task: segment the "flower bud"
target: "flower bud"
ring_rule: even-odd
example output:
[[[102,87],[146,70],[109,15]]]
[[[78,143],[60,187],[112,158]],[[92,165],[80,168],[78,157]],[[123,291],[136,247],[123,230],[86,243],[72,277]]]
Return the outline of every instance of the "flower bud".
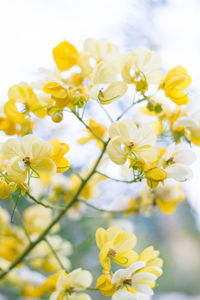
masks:
[[[62,121],[63,119],[63,113],[60,111],[56,111],[58,112],[54,112],[51,116],[52,121],[58,123]]]

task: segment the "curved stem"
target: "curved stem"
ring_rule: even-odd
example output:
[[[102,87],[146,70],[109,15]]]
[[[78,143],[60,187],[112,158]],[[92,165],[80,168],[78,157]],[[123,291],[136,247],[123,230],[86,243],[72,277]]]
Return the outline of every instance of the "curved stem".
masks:
[[[93,131],[81,118],[76,112],[73,112],[74,114],[78,119],[91,133],[100,141],[105,145],[107,143]]]
[[[40,205],[46,208],[58,210],[62,210],[66,207],[53,206],[53,205],[46,204],[38,200],[28,192],[25,193],[29,196],[30,200],[31,199],[36,203],[39,205]]]
[[[56,252],[56,249],[55,251],[48,239],[48,237],[45,237],[44,240],[50,249],[52,253],[56,259],[59,264],[61,268],[61,269],[65,270],[65,268],[61,260]]]
[[[26,227],[22,218],[18,209],[15,204],[15,203],[11,195],[9,198],[9,200],[13,209],[15,210],[18,220],[20,223],[29,242],[31,242],[31,237],[30,239],[29,233]]]
[[[97,207],[83,200],[79,199],[78,201],[85,204],[87,206],[91,208],[100,212],[114,214],[119,214],[132,213],[137,212],[132,208],[133,209],[121,210],[107,210],[100,208]]]
[[[60,211],[58,215],[54,218],[47,228],[42,232],[36,240],[30,243],[27,247],[16,260],[12,263],[8,269],[0,273],[0,279],[4,278],[5,276],[19,264],[23,261],[25,257],[29,254],[34,247],[38,245],[41,241],[45,239],[46,236],[53,227],[54,225],[58,223],[58,222],[73,205],[77,200],[78,202],[78,197],[85,186],[90,179],[93,175],[101,160],[106,150],[107,145],[109,141],[109,138],[105,144],[104,142],[104,146],[102,151],[94,166],[89,174],[86,178],[81,184],[79,188],[66,207]]]
[[[131,184],[132,183],[137,181],[134,179],[129,181],[127,180],[122,180],[115,178],[109,176],[96,170],[95,173],[99,173],[98,174],[103,176],[111,180],[118,182]]]

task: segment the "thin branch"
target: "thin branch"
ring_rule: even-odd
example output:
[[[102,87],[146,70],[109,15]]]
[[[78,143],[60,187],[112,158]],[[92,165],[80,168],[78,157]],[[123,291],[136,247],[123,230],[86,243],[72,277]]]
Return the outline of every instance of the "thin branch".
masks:
[[[65,207],[53,206],[54,205],[45,204],[45,203],[38,200],[28,192],[25,193],[29,196],[30,200],[31,199],[36,203],[39,205],[40,205],[46,208],[58,210],[62,210],[66,208]]]
[[[134,182],[136,182],[136,180],[134,179],[129,181],[127,180],[122,180],[115,178],[109,176],[96,170],[95,173],[99,173],[98,174],[103,176],[113,181],[124,183],[130,184]]]
[[[9,200],[11,205],[15,211],[18,219],[22,227],[27,238],[30,243],[31,243],[31,239],[29,235],[29,233],[25,225],[23,220],[17,207],[16,208],[16,204],[13,199],[11,195],[9,198]]]
[[[137,212],[133,209],[121,210],[107,210],[100,208],[97,207],[83,200],[79,199],[78,201],[85,204],[87,206],[93,209],[103,213],[118,214],[133,213]]]
[[[52,253],[56,259],[59,264],[61,268],[61,269],[65,270],[65,268],[61,260],[52,246],[48,239],[48,237],[47,237],[45,238],[44,239],[44,240],[49,247]]]
[[[91,133],[100,141],[105,145],[106,144],[104,140],[100,137],[86,124],[77,113],[73,112],[73,113],[78,119]]]
[[[98,158],[94,166],[89,174],[84,181],[83,181],[78,190],[72,198],[70,202],[66,205],[66,207],[59,212],[59,213],[52,221],[48,226],[39,236],[35,241],[31,242],[23,252],[17,258],[9,267],[8,269],[0,273],[0,279],[4,278],[4,277],[18,265],[22,262],[23,262],[26,256],[43,240],[44,240],[47,235],[53,227],[53,226],[59,222],[59,221],[74,204],[78,201],[78,197],[85,186],[90,179],[94,174],[96,169],[100,163],[103,156],[106,150],[107,145],[110,139],[108,139],[106,143],[104,145],[103,149]]]

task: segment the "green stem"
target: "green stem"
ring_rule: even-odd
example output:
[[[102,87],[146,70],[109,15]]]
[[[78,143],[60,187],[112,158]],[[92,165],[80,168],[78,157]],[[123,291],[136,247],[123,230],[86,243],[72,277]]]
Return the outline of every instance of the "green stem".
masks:
[[[58,210],[62,210],[65,208],[63,207],[56,206],[45,204],[45,203],[38,200],[28,192],[25,193],[29,196],[30,200],[31,199],[36,203],[39,205],[40,205],[46,208]]]
[[[20,214],[18,209],[15,205],[15,203],[11,195],[9,198],[9,200],[11,205],[13,209],[15,209],[16,214],[19,221],[22,227],[27,238],[30,243],[31,243],[31,239],[29,235],[29,233]]]
[[[106,144],[104,140],[95,133],[87,124],[83,121],[79,115],[74,112],[73,111],[74,114],[78,119],[91,133],[100,141],[105,145]]]
[[[52,253],[56,259],[60,266],[62,270],[65,270],[65,268],[61,260],[54,249],[51,244],[48,240],[48,237],[45,237],[44,240],[49,247]]]
[[[111,177],[107,175],[96,170],[95,172],[98,173],[98,174],[103,176],[111,180],[118,182],[131,184],[132,183],[137,181],[134,179],[129,181],[127,180],[122,180]]]
[[[137,212],[133,209],[121,210],[107,210],[99,208],[83,200],[79,199],[78,201],[85,204],[87,206],[91,208],[100,212],[112,214],[121,214],[130,213],[134,213]]]
[[[27,247],[16,260],[12,263],[8,269],[0,273],[0,279],[4,278],[5,276],[19,264],[24,261],[24,259],[31,251],[36,246],[43,240],[44,240],[46,236],[49,232],[59,221],[78,199],[78,197],[85,186],[90,179],[93,175],[101,160],[106,150],[107,145],[109,141],[109,138],[108,140],[104,145],[103,149],[100,155],[91,171],[84,181],[81,184],[79,188],[66,207],[62,210],[59,213],[52,221],[49,225],[39,236],[36,240],[30,243]]]

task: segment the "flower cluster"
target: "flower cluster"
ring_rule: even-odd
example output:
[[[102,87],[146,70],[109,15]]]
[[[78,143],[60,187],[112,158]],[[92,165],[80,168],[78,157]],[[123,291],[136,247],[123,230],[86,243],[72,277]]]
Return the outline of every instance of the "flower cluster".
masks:
[[[152,295],[158,278],[162,273],[162,261],[152,245],[139,253],[135,250],[136,236],[131,232],[111,224],[113,215],[121,213],[128,218],[139,213],[149,217],[156,206],[165,214],[172,214],[178,204],[187,198],[182,183],[191,179],[193,175],[192,166],[196,158],[192,145],[200,146],[200,113],[199,96],[187,92],[192,80],[184,67],[176,66],[167,72],[162,67],[162,60],[160,54],[145,47],[141,47],[121,54],[117,46],[105,40],[87,39],[80,50],[65,40],[60,43],[52,50],[55,66],[54,70],[42,69],[43,77],[30,83],[21,82],[10,87],[8,91],[8,98],[3,104],[0,120],[0,128],[2,139],[0,146],[0,199],[5,207],[0,209],[0,280],[5,287],[8,282],[19,287],[22,297],[40,298],[49,294],[51,300],[90,300],[92,291],[100,292],[113,300],[142,300]],[[98,275],[78,267],[81,259],[76,261],[76,249],[88,243],[95,232],[102,272],[96,283],[96,287],[91,287],[93,278]],[[119,190],[118,184],[129,184],[135,194],[127,195],[120,185],[120,193],[124,193],[127,201],[117,200],[113,210],[105,209],[105,202],[113,203],[109,184],[111,180],[116,186],[116,194]],[[22,272],[33,271],[46,277],[37,284],[28,278],[24,280]],[[72,118],[86,128],[79,138],[75,133]],[[94,210],[100,214],[108,229],[102,229]],[[12,216],[8,213],[10,204],[12,208]],[[136,183],[143,182],[137,191]],[[85,235],[85,240],[79,239],[79,235]],[[43,131],[46,125],[48,136]],[[80,156],[84,163],[79,163]],[[89,232],[94,226],[95,231]],[[92,219],[94,225],[89,225]],[[70,146],[64,142],[69,141]]]
[[[133,249],[136,243],[136,238],[134,234],[127,231],[123,231],[120,227],[114,226],[104,230],[103,228],[99,228],[96,233],[96,241],[100,251],[99,257],[103,269],[103,273],[97,281],[96,285],[105,296],[112,296],[112,300],[125,299],[138,299],[138,296],[142,297],[142,294],[147,295],[152,295],[156,280],[162,273],[162,261],[158,256],[160,251],[155,251],[153,247],[146,248],[140,255],[136,252]],[[113,275],[111,269],[111,261],[113,261],[119,265],[127,268],[117,270]]]

